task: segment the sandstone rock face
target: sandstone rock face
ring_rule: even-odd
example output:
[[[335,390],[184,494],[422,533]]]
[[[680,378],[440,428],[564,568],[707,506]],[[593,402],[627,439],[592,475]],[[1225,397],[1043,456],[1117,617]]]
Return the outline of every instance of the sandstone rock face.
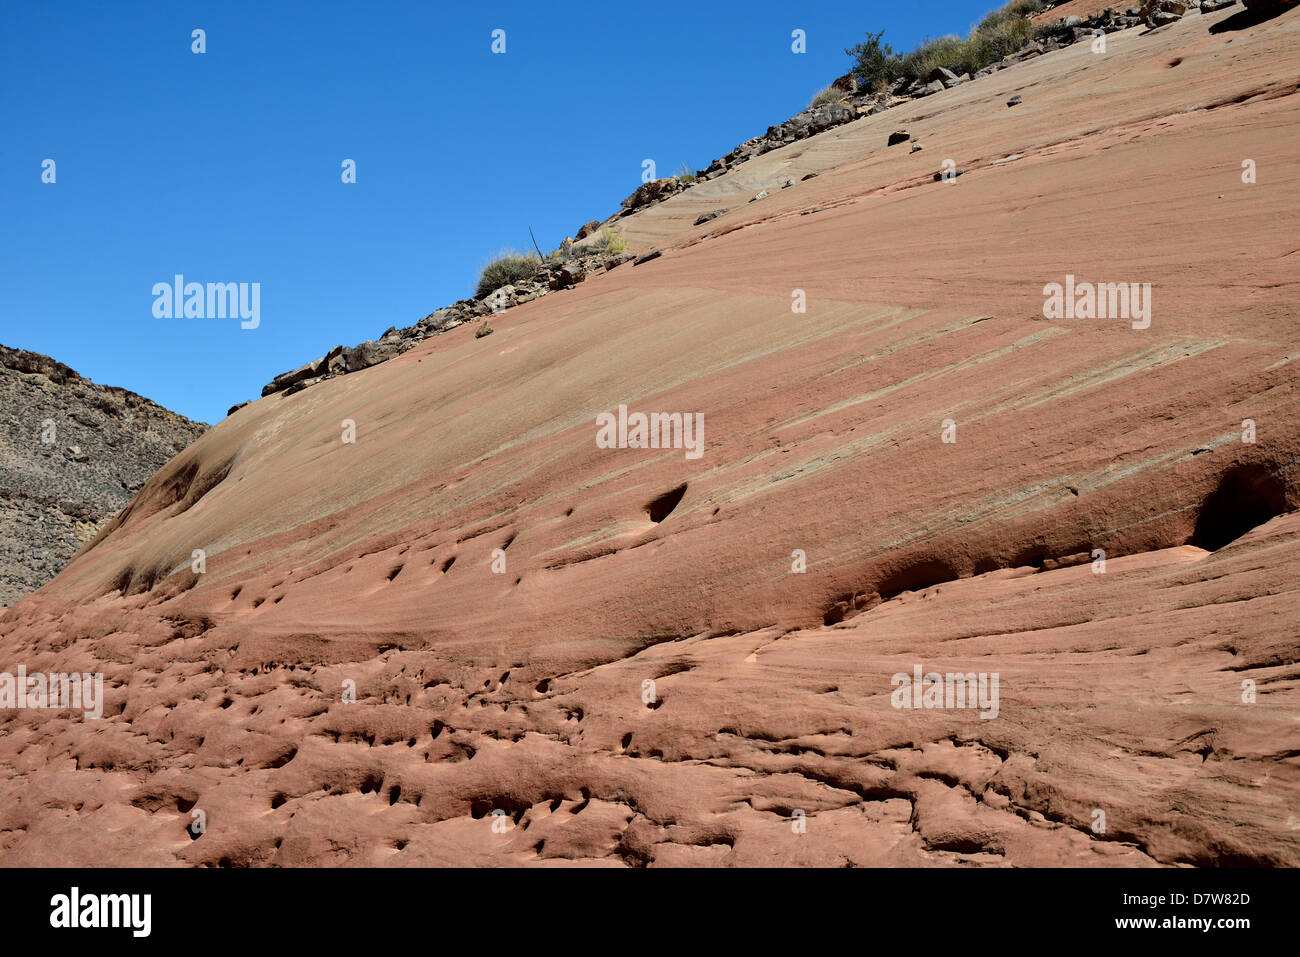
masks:
[[[972,81],[984,79],[1005,68],[1082,41],[1093,41],[1099,36],[1123,30],[1160,15],[1168,23],[1180,17],[1189,7],[1176,0],[1152,0],[1146,8],[1134,8],[1123,14],[1100,0],[1069,0],[1035,16],[1034,25],[1047,40],[1035,40],[1022,49],[971,74],[958,75],[941,67],[928,73],[928,82],[917,83],[908,77],[895,80],[884,93],[862,92],[851,73],[838,78],[830,85],[851,97],[848,101],[805,110],[781,124],[769,127],[765,134],[747,140],[699,172],[693,180],[663,179],[644,184],[622,202],[620,211],[606,220],[605,224],[657,204],[670,197],[717,178],[747,162],[805,138],[832,130],[864,116],[873,116],[910,100],[936,94]],[[593,220],[579,229],[578,239],[591,235],[604,224]],[[1217,9],[1236,0],[1220,0]],[[1069,10],[1077,11],[1066,16],[1058,15]]]
[[[97,385],[47,356],[0,345],[0,604],[9,605],[48,582],[64,564],[112,518],[155,471],[204,432],[205,427],[124,389]]]
[[[1064,866],[1300,865],[1296,612],[1300,604],[1300,432],[1295,421],[1294,229],[1281,211],[1300,206],[1300,182],[1286,174],[1300,138],[1296,24],[1282,16],[1228,36],[1210,34],[1201,17],[1149,35],[1112,35],[1104,58],[1074,44],[926,99],[766,154],[621,219],[631,250],[665,253],[646,268],[589,271],[583,283],[493,316],[490,338],[449,327],[384,363],[255,402],[202,437],[152,478],[120,517],[49,586],[0,615],[0,651],[33,671],[103,671],[108,695],[103,719],[38,709],[0,712],[0,864],[122,864],[384,866],[430,864]],[[1078,281],[1151,283],[1151,322],[1045,315],[1044,287]],[[598,442],[598,416],[628,411],[703,414],[701,451]],[[902,125],[927,144],[925,158],[884,145]],[[819,176],[748,206],[750,195],[808,171]],[[966,175],[934,184],[935,158],[952,157]],[[694,220],[718,207],[733,210],[704,236]],[[1032,88],[1033,109],[1005,111],[1007,98]],[[1241,181],[1243,154],[1259,165],[1257,183]],[[193,574],[188,556],[206,546],[207,572]],[[196,809],[207,815],[204,834],[186,832]],[[356,422],[355,443],[339,441],[343,419]]]

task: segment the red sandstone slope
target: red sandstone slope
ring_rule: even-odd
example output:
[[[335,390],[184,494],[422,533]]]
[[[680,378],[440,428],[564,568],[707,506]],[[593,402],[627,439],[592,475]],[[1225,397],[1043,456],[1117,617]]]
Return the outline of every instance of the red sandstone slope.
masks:
[[[26,710],[5,712],[0,749],[0,863],[283,864],[541,863],[1196,864],[1299,862],[1294,560],[1297,556],[1295,385],[1297,54],[1300,12],[1216,34],[1228,12],[1111,36],[1101,56],[1082,44],[778,150],[621,222],[632,243],[665,253],[501,315],[483,340],[462,326],[382,365],[241,409],[161,470],[117,521],[53,583],[0,617],[0,651],[8,669],[104,671],[110,691],[103,720]],[[891,707],[891,675],[923,670],[999,673],[999,714]],[[1043,319],[1043,285],[1079,281],[1152,283],[1153,322]],[[618,408],[704,414],[704,451],[597,448],[595,417]],[[884,145],[896,128],[908,128],[925,149]],[[948,157],[965,173],[950,184],[932,180]],[[198,840],[184,830],[196,808],[208,823]],[[703,227],[690,226],[701,210],[731,209]],[[1086,564],[1095,548],[1108,553],[1104,575]],[[1242,183],[1242,160],[1255,160],[1258,182]],[[206,551],[206,573],[189,571],[194,549]]]

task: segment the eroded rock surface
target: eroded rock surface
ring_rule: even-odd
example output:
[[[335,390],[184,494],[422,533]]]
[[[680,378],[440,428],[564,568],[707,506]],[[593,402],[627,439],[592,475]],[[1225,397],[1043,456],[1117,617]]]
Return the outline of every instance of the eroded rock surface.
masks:
[[[26,709],[0,713],[0,862],[7,864],[303,865],[507,864],[649,866],[782,864],[1159,866],[1300,865],[1296,559],[1300,558],[1294,225],[1278,211],[1300,208],[1295,15],[1216,35],[1223,13],[1112,33],[1103,55],[1082,42],[771,152],[622,219],[633,253],[663,253],[493,316],[491,337],[454,327],[381,364],[248,405],[176,457],[51,585],[0,616],[0,651],[8,669],[105,672],[105,717]],[[1045,284],[1079,281],[1151,283],[1151,320],[1043,317]],[[704,415],[702,455],[680,448],[599,448],[596,417],[619,409]],[[997,707],[896,707],[899,679],[915,672],[998,677]],[[902,127],[927,145],[922,155],[884,145]],[[932,181],[946,157],[966,175]]]

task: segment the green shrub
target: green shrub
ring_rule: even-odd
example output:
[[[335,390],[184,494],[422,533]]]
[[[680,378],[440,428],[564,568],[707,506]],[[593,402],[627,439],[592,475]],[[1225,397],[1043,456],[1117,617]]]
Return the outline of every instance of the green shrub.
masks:
[[[966,38],[950,35],[926,40],[913,51],[900,56],[880,40],[884,33],[867,34],[867,41],[845,51],[854,61],[852,71],[862,85],[877,91],[900,77],[922,82],[936,68],[945,68],[959,76],[966,73],[973,74],[1032,42],[1040,33],[1027,18],[1047,8],[1046,0],[1012,0],[1004,6],[987,14]]]
[[[981,30],[972,35],[970,42],[973,63],[977,64],[975,70],[981,69],[1023,48],[1035,38],[1035,29],[1028,19],[1022,17],[1002,21],[987,29]]]
[[[1024,19],[1041,12],[1047,8],[1046,0],[1012,0],[1004,6],[987,14],[976,28],[976,32],[985,32],[1007,22]]]
[[[947,69],[958,75],[967,72],[971,59],[971,41],[964,40],[954,35],[949,35],[934,39],[926,39],[920,47],[903,57],[902,62],[902,74],[918,82],[923,82],[932,71],[939,68]]]
[[[855,45],[845,51],[854,61],[852,72],[857,79],[861,87],[877,92],[899,75],[900,58],[895,54],[890,45],[882,42],[883,30],[873,34],[868,32],[866,41]]]
[[[529,278],[535,273],[541,264],[535,255],[518,253],[512,250],[504,250],[485,264],[480,273],[476,290],[476,298],[482,299],[498,288]]]
[[[696,178],[695,172],[690,165],[683,163],[678,168],[674,175],[682,182],[687,183],[693,183]]]

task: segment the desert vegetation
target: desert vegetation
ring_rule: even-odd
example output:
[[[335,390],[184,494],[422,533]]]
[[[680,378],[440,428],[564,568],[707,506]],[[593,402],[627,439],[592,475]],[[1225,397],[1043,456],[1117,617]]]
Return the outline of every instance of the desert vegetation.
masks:
[[[619,254],[627,252],[628,246],[623,236],[615,230],[604,228],[583,246],[584,251],[609,254]]]
[[[877,92],[897,80],[924,81],[935,69],[944,68],[956,74],[974,73],[1016,51],[1037,38],[1040,31],[1028,19],[1048,7],[1046,0],[1012,0],[1007,4],[985,16],[966,38],[950,35],[925,40],[919,47],[909,53],[897,53],[883,39],[884,31],[868,33],[866,40],[845,51],[855,61],[852,71],[861,86]]]
[[[823,88],[814,95],[807,108],[812,109],[840,102],[847,98],[848,93],[831,85]]]
[[[519,253],[511,249],[507,249],[500,252],[483,266],[478,279],[476,290],[476,298],[483,298],[498,288],[530,277],[542,264],[534,254]]]
[[[615,230],[607,227],[578,242],[567,241],[547,256],[547,262],[564,262],[580,257],[596,255],[614,255],[625,253],[628,248],[627,243],[623,236]]]

